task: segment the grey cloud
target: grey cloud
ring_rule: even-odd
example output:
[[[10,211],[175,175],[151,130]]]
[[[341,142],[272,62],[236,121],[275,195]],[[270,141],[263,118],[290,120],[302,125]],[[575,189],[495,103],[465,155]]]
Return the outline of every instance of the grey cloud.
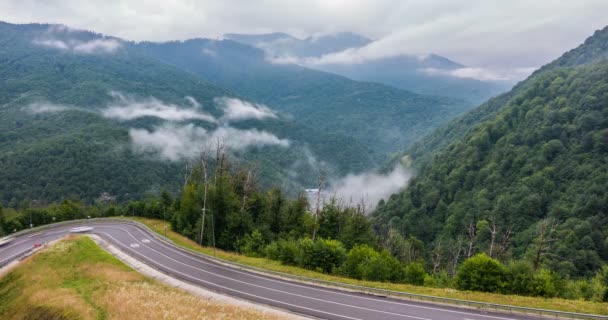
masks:
[[[595,30],[608,24],[608,2],[603,0],[558,1],[550,0],[528,1],[470,0],[466,1],[434,0],[401,1],[397,0],[341,1],[314,0],[308,1],[276,0],[244,2],[236,0],[213,1],[180,0],[159,2],[152,6],[145,0],[124,1],[110,0],[103,3],[73,0],[10,0],[0,2],[0,19],[23,23],[35,21],[61,23],[77,28],[92,30],[133,40],[177,40],[204,36],[214,38],[226,33],[259,33],[280,31],[303,37],[320,33],[352,31],[379,41],[362,51],[347,54],[365,57],[401,53],[415,54],[431,52],[448,57],[469,66],[488,68],[512,68],[540,66],[580,43]]]
[[[25,107],[25,110],[33,114],[48,113],[60,112],[65,111],[71,109],[70,107],[62,105],[55,104],[47,102],[35,102]]]
[[[31,41],[35,44],[55,49],[70,51],[77,53],[85,54],[113,53],[122,46],[120,42],[114,39],[98,39],[87,41],[81,41],[75,40],[65,41],[57,39],[39,39]]]
[[[328,191],[329,194],[335,195],[337,199],[344,201],[351,201],[358,202],[363,199],[367,207],[368,212],[373,210],[379,201],[398,191],[402,188],[406,186],[412,176],[410,171],[399,163],[389,174],[381,174],[374,172],[368,172],[360,174],[351,174],[337,180],[331,182],[331,186]]]
[[[223,141],[228,148],[233,151],[242,150],[250,147],[272,145],[283,147],[289,147],[289,140],[281,139],[267,132],[254,129],[246,130],[242,130],[229,127],[221,127],[211,132],[191,124],[180,126],[172,124],[166,124],[151,131],[144,129],[130,129],[129,133],[134,151],[138,152],[158,154],[161,159],[176,161],[190,158],[197,154],[203,146],[211,144],[219,140]]]
[[[260,120],[268,118],[277,118],[277,115],[270,109],[264,105],[252,103],[233,98],[224,97],[222,98],[215,98],[215,103],[222,107],[224,111],[224,115],[222,116],[222,120],[227,121],[235,121],[251,119],[255,119]]]
[[[138,99],[128,96],[116,91],[112,91],[111,94],[115,101],[108,105],[109,106],[101,111],[104,117],[122,120],[131,120],[143,117],[155,117],[170,121],[178,121],[191,120],[195,119],[215,123],[216,119],[212,116],[199,110],[201,106],[193,97],[184,97],[193,107],[187,108],[163,102],[153,97],[142,99]]]

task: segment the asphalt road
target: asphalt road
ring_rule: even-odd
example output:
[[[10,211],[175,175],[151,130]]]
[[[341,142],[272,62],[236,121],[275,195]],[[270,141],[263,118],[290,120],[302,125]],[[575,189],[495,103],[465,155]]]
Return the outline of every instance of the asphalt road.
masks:
[[[89,232],[96,234],[137,259],[169,275],[217,292],[259,303],[276,307],[309,316],[325,319],[416,319],[420,320],[435,319],[481,320],[486,319],[500,320],[515,319],[538,319],[532,317],[518,316],[457,308],[446,306],[414,302],[359,293],[355,293],[294,282],[237,269],[191,254],[160,241],[143,229],[131,224],[114,222],[87,224],[95,229]],[[69,233],[75,225],[56,227],[32,234],[23,235],[7,245],[0,247],[0,265],[7,260],[11,260],[34,245],[58,239]]]

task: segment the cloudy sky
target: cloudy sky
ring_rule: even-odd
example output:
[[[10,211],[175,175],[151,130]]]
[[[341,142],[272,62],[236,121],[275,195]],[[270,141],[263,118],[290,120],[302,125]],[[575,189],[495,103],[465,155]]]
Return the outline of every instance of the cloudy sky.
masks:
[[[94,1],[70,0],[2,0],[0,4],[0,20],[17,23],[36,22],[62,23],[72,27],[87,29],[132,40],[168,40],[204,37],[214,38],[230,32],[255,33],[282,31],[301,37],[340,31],[352,31],[380,41],[359,54],[366,56],[402,53],[436,53],[473,67],[513,70],[540,66],[580,43],[595,30],[608,25],[608,1],[604,0],[508,0],[417,0],[413,1],[393,0],[309,0],[305,1],[281,0],[242,1],[238,0],[181,0],[163,1],[141,0],[124,1],[116,0]]]

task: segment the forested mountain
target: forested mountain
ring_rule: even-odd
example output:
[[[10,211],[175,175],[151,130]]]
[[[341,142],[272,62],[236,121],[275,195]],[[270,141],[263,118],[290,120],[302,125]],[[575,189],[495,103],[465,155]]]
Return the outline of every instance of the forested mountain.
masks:
[[[284,56],[307,57],[316,57],[331,53],[342,51],[351,48],[357,48],[362,47],[372,42],[370,39],[350,32],[339,32],[341,33],[328,34],[308,37],[304,39],[299,39],[285,33],[255,34],[225,34],[224,38],[251,45],[255,47],[262,48],[270,55],[278,57]]]
[[[294,121],[305,124],[317,130],[351,137],[380,154],[386,154],[406,148],[418,139],[443,123],[469,109],[471,105],[459,100],[441,97],[420,95],[381,84],[353,81],[344,77],[288,64],[275,64],[268,62],[262,50],[229,40],[219,41],[204,39],[195,39],[182,42],[152,43],[141,43],[136,46],[142,53],[186,70],[222,87],[230,89],[256,101],[264,103],[270,107],[293,116]]]
[[[325,59],[332,55],[364,47],[375,41],[352,33],[345,32],[305,38],[301,40],[284,33],[277,33],[256,35],[238,34],[226,34],[225,38],[257,47],[264,50],[267,60],[275,61],[279,63],[294,62],[312,68],[341,75],[357,81],[367,81],[381,83],[421,94],[444,96],[465,100],[472,106],[476,105],[499,93],[508,89],[512,83],[504,81],[482,81],[455,75],[466,66],[436,54],[418,55],[396,55],[358,61],[341,61],[335,58]]]
[[[124,41],[89,32],[73,30],[62,26],[37,24],[19,25],[0,23],[0,182],[0,202],[18,201],[26,198],[45,201],[74,196],[86,199],[97,198],[101,192],[107,192],[121,200],[140,198],[145,192],[157,192],[162,189],[176,190],[184,182],[183,160],[193,155],[198,147],[219,137],[237,144],[232,151],[249,166],[255,168],[265,185],[283,185],[288,189],[296,190],[314,181],[314,174],[306,173],[314,169],[309,161],[315,161],[337,175],[361,171],[374,165],[371,152],[353,139],[319,131],[296,123],[265,107],[237,99],[238,95],[213,85],[196,76],[143,55]]]
[[[481,251],[507,262],[510,258],[527,260],[536,268],[546,267],[565,277],[588,276],[608,261],[608,131],[608,38],[608,27],[597,32],[582,45],[542,68],[509,92],[492,100],[438,131],[420,146],[415,148],[416,154],[435,151],[432,159],[423,164],[408,188],[380,204],[375,215],[378,230],[394,228],[425,242],[436,255],[435,261],[444,267],[463,254],[465,258]]]

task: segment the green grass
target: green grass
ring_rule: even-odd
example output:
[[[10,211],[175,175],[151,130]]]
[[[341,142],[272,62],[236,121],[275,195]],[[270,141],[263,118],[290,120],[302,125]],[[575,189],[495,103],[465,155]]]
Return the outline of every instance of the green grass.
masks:
[[[364,281],[321,273],[297,267],[284,265],[277,261],[264,258],[250,257],[227,251],[215,250],[215,256],[222,259],[258,268],[321,280],[338,282],[381,289],[448,298],[468,300],[480,302],[500,304],[572,312],[608,315],[608,304],[604,303],[576,300],[570,300],[555,298],[545,298],[495,294],[479,292],[461,291],[449,288],[438,288],[368,281]],[[170,230],[169,223],[159,220],[134,217],[128,218],[140,222],[159,234],[164,235],[167,226],[167,237],[177,245],[208,255],[214,255],[214,249],[207,247],[202,247],[193,241],[175,232]]]
[[[259,311],[199,298],[176,289],[167,287],[136,272],[99,247],[89,237],[69,237],[27,259],[6,275],[0,278],[0,319],[40,319],[44,320],[81,319],[123,319],[138,320],[163,318],[168,319],[246,319],[250,320],[267,319],[278,319],[273,315],[269,315]]]

